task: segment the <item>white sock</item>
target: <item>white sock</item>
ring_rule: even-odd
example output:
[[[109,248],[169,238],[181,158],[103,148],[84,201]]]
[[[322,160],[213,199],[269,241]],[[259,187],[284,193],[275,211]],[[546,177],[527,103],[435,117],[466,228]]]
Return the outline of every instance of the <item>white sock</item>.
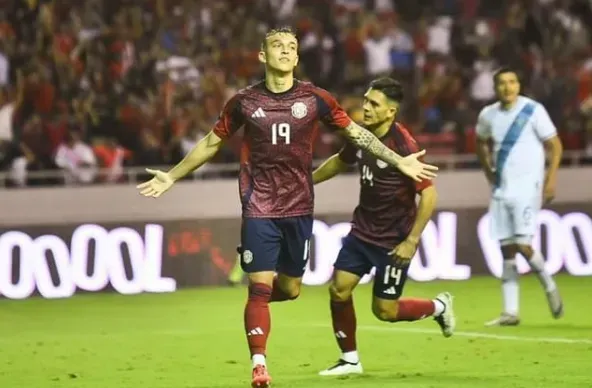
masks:
[[[260,354],[255,354],[252,356],[252,360],[253,368],[257,366],[257,365],[261,365],[266,366],[266,358],[264,355]]]
[[[543,257],[541,253],[537,251],[534,251],[533,255],[528,261],[533,272],[535,272],[542,286],[546,292],[550,292],[556,290],[556,284],[553,279],[551,275],[546,271],[544,266],[545,262]]]
[[[359,356],[357,351],[348,351],[350,352],[346,352],[342,353],[341,359],[349,363],[356,364],[359,362]]]
[[[437,299],[432,300],[432,301],[434,305],[434,312],[433,316],[438,316],[442,314],[445,310],[445,304],[441,301]]]
[[[502,282],[503,310],[506,314],[517,316],[519,311],[519,294],[518,273],[515,259],[509,259],[511,260],[504,259],[503,263]]]

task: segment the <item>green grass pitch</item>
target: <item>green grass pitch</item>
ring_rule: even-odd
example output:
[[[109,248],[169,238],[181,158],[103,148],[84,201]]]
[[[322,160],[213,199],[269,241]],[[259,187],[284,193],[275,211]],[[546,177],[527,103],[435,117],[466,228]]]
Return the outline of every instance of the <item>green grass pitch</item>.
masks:
[[[335,361],[339,354],[331,331],[326,287],[306,287],[297,301],[272,305],[272,329],[268,352],[268,361],[274,387],[330,387],[353,388],[370,387],[425,388],[592,387],[592,278],[563,276],[557,278],[565,303],[566,317],[556,321],[551,318],[542,290],[534,276],[521,278],[522,325],[514,328],[484,328],[483,322],[496,316],[500,310],[499,282],[492,278],[475,278],[466,282],[409,283],[405,291],[406,296],[431,297],[444,289],[454,293],[458,319],[457,334],[448,339],[442,337],[431,319],[417,323],[381,324],[370,313],[371,288],[367,285],[358,287],[355,296],[359,329],[358,337],[359,349],[366,374],[359,376],[340,378],[321,378],[317,373]],[[0,388],[42,388],[65,387],[88,388],[149,388],[250,387],[250,367],[242,319],[246,290],[242,288],[232,288],[183,290],[172,294],[124,296],[112,294],[87,294],[64,300],[43,300],[38,298],[21,301],[0,300]]]

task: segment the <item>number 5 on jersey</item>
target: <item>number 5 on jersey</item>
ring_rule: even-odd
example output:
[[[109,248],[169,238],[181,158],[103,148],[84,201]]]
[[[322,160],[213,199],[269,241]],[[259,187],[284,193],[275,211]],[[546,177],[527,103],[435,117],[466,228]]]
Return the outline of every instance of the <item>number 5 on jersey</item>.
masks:
[[[273,145],[277,145],[279,140],[285,144],[290,144],[290,140],[291,130],[289,123],[273,123],[271,127],[272,143]]]

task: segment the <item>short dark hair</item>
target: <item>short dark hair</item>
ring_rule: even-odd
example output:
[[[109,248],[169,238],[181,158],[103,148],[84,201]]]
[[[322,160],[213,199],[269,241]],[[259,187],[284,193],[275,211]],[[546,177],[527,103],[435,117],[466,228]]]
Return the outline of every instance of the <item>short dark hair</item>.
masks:
[[[493,75],[493,80],[495,85],[497,85],[498,80],[501,75],[509,73],[514,73],[518,79],[519,83],[520,81],[520,76],[518,70],[512,67],[508,66],[502,66],[495,71]]]
[[[384,94],[390,99],[395,101],[399,103],[403,100],[404,96],[403,87],[400,82],[392,78],[388,77],[383,77],[372,80],[369,86],[372,89],[379,90]]]
[[[261,44],[261,48],[265,48],[267,39],[273,35],[282,33],[285,34],[289,34],[297,38],[297,36],[293,29],[289,26],[283,26],[281,27],[280,27],[268,30]]]

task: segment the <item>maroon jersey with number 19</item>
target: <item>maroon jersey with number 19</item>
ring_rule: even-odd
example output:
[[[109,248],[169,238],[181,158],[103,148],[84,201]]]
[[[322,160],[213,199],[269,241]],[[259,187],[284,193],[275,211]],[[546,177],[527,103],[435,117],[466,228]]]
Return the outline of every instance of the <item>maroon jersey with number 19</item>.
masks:
[[[216,135],[223,139],[230,137],[244,125],[244,134],[241,155],[241,167],[239,179],[239,188],[244,217],[279,218],[313,214],[314,204],[314,194],[312,180],[313,143],[318,130],[318,122],[322,121],[330,128],[337,130],[347,127],[351,121],[345,112],[328,92],[309,83],[295,80],[293,87],[284,93],[272,93],[266,87],[264,82],[257,83],[238,92],[225,106],[213,130]]]
[[[416,194],[432,184],[429,179],[418,183],[372,155],[347,143],[339,154],[341,160],[348,164],[358,163],[360,178],[360,192],[359,203],[354,212],[353,217],[352,234],[367,242],[388,248],[392,248],[403,241],[410,232],[416,217]],[[402,156],[417,152],[419,148],[415,140],[405,127],[394,122],[389,131],[381,140],[385,145]]]

